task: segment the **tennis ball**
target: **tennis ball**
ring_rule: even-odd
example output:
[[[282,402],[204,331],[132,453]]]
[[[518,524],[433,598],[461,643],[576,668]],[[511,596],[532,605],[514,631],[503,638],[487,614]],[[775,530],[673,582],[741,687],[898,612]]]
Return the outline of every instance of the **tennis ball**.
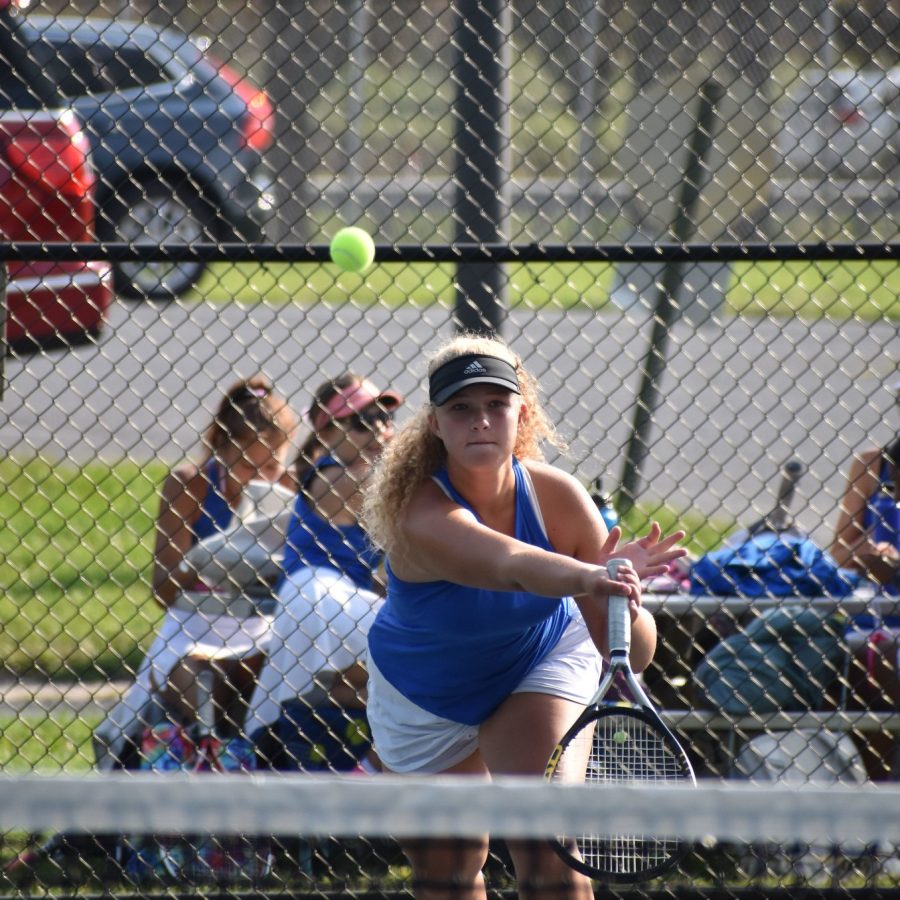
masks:
[[[373,263],[375,254],[375,247],[372,237],[359,227],[352,226],[340,229],[332,238],[329,248],[330,259],[344,272],[364,273]]]
[[[628,735],[626,731],[621,730],[616,732],[612,735],[612,739],[614,743],[620,744],[624,744],[628,739]]]

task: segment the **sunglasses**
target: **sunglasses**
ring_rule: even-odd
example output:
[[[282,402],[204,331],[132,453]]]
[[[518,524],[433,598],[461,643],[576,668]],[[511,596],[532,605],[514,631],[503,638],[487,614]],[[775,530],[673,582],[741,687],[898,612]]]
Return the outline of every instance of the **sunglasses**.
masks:
[[[374,431],[377,426],[384,427],[394,422],[394,412],[382,409],[371,409],[336,421],[343,428],[353,431]]]

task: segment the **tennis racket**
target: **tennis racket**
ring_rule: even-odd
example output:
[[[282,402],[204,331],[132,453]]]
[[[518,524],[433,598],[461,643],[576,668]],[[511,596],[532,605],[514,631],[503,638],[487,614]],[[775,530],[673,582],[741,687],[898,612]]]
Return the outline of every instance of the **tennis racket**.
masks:
[[[695,783],[692,766],[680,743],[665,724],[635,677],[629,661],[631,623],[627,597],[610,595],[608,615],[610,662],[596,693],[585,710],[552,752],[544,777],[555,782],[585,782],[590,784]],[[685,849],[677,838],[652,834],[626,834],[610,835],[579,834],[558,836],[552,843],[556,851],[572,868],[592,878],[613,882],[635,882],[661,875],[675,866]],[[634,699],[634,703],[604,700],[620,678]],[[615,579],[618,567],[628,561],[615,559],[606,564],[610,577]]]
[[[777,493],[774,507],[770,513],[750,526],[747,531],[747,536],[751,537],[765,531],[783,532],[792,528],[792,521],[789,515],[789,510],[792,503],[797,485],[806,470],[804,463],[797,459],[791,459],[782,467],[782,476]]]

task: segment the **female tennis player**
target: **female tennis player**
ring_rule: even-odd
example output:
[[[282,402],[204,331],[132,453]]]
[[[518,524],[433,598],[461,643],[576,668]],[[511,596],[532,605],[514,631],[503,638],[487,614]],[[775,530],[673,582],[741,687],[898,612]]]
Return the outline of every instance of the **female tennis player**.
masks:
[[[608,531],[588,492],[575,478],[542,461],[541,441],[559,442],[537,396],[537,385],[512,350],[496,339],[462,335],[438,350],[429,365],[429,401],[396,435],[377,466],[364,505],[364,520],[371,537],[386,550],[388,595],[369,632],[369,718],[376,750],[386,770],[396,773],[454,773],[486,778],[498,774],[543,774],[550,753],[597,689],[602,654],[607,654],[606,604],[610,594],[627,595],[632,622],[632,666],[639,672],[652,660],[656,638],[654,619],[641,605],[640,579],[666,573],[668,563],[684,555],[681,531],[664,538],[657,523],[639,540],[619,546],[620,529]],[[419,898],[485,897],[482,869],[488,853],[488,837],[472,842],[407,842],[403,845],[413,867]],[[589,879],[569,869],[546,844],[510,844],[523,897],[592,897]],[[629,560],[614,582],[603,563],[614,556]]]

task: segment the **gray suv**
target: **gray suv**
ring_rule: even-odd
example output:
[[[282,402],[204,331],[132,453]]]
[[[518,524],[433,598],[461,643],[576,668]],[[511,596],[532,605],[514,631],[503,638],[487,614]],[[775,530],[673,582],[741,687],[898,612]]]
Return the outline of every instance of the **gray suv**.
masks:
[[[183,34],[142,22],[22,15],[18,27],[31,55],[43,68],[78,115],[91,144],[92,162],[97,175],[98,233],[100,240],[145,243],[188,244],[200,241],[253,241],[261,239],[263,226],[272,209],[262,163],[264,153],[272,143],[274,111],[267,97],[230,66],[217,62]],[[175,263],[117,263],[114,271],[116,291],[127,297],[165,299],[178,297],[197,283],[206,264],[194,260]]]

